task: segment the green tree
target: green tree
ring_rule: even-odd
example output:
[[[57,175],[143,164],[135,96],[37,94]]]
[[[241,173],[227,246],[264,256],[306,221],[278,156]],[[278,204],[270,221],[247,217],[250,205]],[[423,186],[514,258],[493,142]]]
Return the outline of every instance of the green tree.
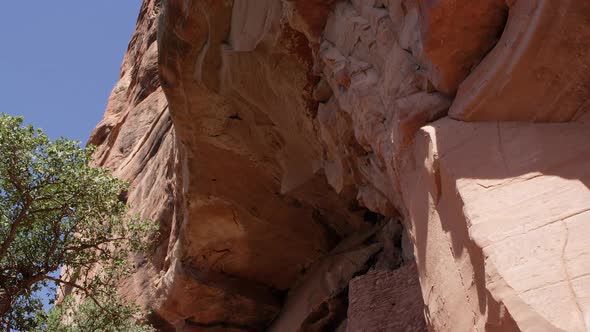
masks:
[[[146,250],[147,237],[156,232],[152,223],[128,217],[126,203],[119,198],[127,189],[126,184],[110,175],[107,169],[90,166],[92,147],[81,148],[78,142],[65,139],[51,140],[39,129],[22,125],[23,119],[0,114],[0,326],[3,330],[83,331],[144,331],[150,329],[141,323],[138,308],[122,300],[115,291],[121,279],[130,273],[132,266],[127,262],[134,251]],[[63,299],[47,314],[43,311],[38,291],[58,288]]]

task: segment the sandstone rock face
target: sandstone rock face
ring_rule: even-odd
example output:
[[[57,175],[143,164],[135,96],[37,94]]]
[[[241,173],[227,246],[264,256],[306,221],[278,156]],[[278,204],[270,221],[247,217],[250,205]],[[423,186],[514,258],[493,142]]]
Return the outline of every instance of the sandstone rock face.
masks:
[[[448,94],[454,94],[461,83],[479,63],[485,54],[497,43],[505,24],[508,8],[505,0],[485,0],[479,1],[457,0],[453,1],[443,0],[418,0],[422,20],[420,26],[421,43],[412,49],[414,54],[422,54],[421,60],[428,70],[428,77],[436,89]],[[401,6],[405,2],[399,2]]]
[[[410,332],[427,330],[423,316],[423,309],[420,286],[415,276],[417,272],[415,264],[411,264],[393,271],[375,271],[356,278],[350,282],[350,305],[348,311],[348,323],[347,327],[349,331],[405,331]]]
[[[590,285],[587,278],[588,268],[585,257],[588,252],[587,240],[582,238],[583,228],[588,227],[585,217],[589,192],[586,183],[587,174],[583,153],[588,148],[580,144],[588,135],[588,126],[579,124],[467,123],[444,119],[421,129],[416,138],[415,160],[408,162],[429,165],[414,173],[409,170],[406,189],[409,212],[414,231],[417,260],[421,270],[422,291],[430,290],[430,296],[425,296],[426,305],[438,316],[465,317],[464,321],[453,321],[452,330],[464,330],[487,315],[487,321],[480,321],[480,328],[507,330],[509,325],[516,329],[510,315],[520,330],[542,330],[585,331],[588,312],[588,300],[585,293]],[[464,311],[469,306],[473,314],[467,318]],[[499,310],[491,300],[505,307],[506,311]],[[433,249],[440,253],[437,257],[428,256]]]
[[[160,222],[162,235],[155,251],[136,256],[137,272],[122,284],[121,293],[145,307],[159,330],[182,331],[555,331],[584,331],[590,328],[590,288],[587,233],[588,169],[585,158],[588,115],[586,111],[590,73],[585,63],[589,50],[589,6],[582,1],[355,0],[351,1],[286,0],[193,0],[144,0],[134,35],[103,119],[88,141],[98,146],[95,160],[132,184],[127,198],[133,212]]]
[[[590,91],[587,83],[590,79],[590,74],[586,60],[590,52],[588,23],[587,18],[590,13],[590,4],[582,1],[512,1],[508,21],[503,34],[497,45],[462,85],[449,115],[456,119],[470,121],[517,121],[562,122],[575,120],[583,116],[587,109],[586,101]]]

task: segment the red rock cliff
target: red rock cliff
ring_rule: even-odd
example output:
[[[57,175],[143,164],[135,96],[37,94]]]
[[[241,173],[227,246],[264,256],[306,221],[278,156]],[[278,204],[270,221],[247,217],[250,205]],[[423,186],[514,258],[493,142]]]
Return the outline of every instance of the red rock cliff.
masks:
[[[304,0],[216,1],[144,0],[134,35],[104,117],[88,141],[98,146],[96,161],[132,184],[128,197],[133,212],[161,223],[161,238],[155,251],[136,256],[137,272],[122,284],[121,292],[150,311],[153,323],[162,331],[555,331],[586,331],[590,326],[590,247],[587,239],[590,177],[584,151],[588,150],[587,100],[590,95],[590,70],[586,64],[590,51],[590,6],[582,1],[490,0],[371,0],[335,1]]]

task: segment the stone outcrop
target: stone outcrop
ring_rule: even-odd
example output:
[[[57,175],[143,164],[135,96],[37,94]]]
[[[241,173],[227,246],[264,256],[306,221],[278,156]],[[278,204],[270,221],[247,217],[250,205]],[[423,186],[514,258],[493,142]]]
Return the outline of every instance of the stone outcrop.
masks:
[[[403,332],[426,331],[420,287],[418,281],[415,277],[417,272],[415,264],[410,264],[393,271],[374,271],[353,279],[350,283],[350,303],[348,311],[348,317],[347,330],[352,331],[398,331]]]
[[[547,330],[584,331],[588,302],[583,294],[587,288],[586,240],[579,236],[588,225],[584,220],[589,192],[586,183],[587,173],[583,153],[587,148],[581,143],[589,135],[585,124],[467,123],[444,119],[422,128],[416,137],[416,149],[409,163],[427,165],[419,168],[411,166],[404,172],[407,176],[404,186],[414,235],[423,291],[429,291],[424,299],[432,317],[463,317],[440,325],[439,329],[467,330],[476,322],[479,329],[504,330]],[[465,315],[467,307],[473,314]]]
[[[466,121],[506,121],[563,122],[575,120],[583,117],[587,109],[586,99],[590,91],[588,84],[590,77],[586,60],[590,52],[590,34],[587,18],[590,13],[590,4],[577,1],[510,1],[511,5],[507,24],[497,45],[461,86],[449,114],[453,118]]]
[[[307,0],[214,1],[144,0],[134,35],[104,117],[88,141],[98,146],[95,160],[132,184],[126,198],[134,212],[161,224],[159,246],[134,258],[138,272],[122,283],[121,292],[150,312],[152,321],[160,330],[195,331],[424,331],[584,331],[590,328],[588,244],[585,238],[589,174],[586,163],[587,103],[590,72],[587,68],[590,6],[582,1],[488,0],[375,0],[329,1]]]

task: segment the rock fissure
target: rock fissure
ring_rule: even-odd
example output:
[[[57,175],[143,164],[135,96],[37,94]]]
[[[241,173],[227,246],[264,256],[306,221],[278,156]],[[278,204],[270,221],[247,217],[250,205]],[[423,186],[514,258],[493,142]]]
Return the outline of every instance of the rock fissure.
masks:
[[[563,226],[564,234],[563,246],[561,252],[561,262],[563,270],[564,276],[564,280],[567,282],[572,298],[576,305],[580,320],[582,320],[586,326],[586,323],[582,307],[579,302],[578,298],[579,298],[572,284],[573,279],[569,271],[566,254],[566,250],[568,245],[569,237],[569,229],[567,225],[567,220],[562,220],[561,222]]]

